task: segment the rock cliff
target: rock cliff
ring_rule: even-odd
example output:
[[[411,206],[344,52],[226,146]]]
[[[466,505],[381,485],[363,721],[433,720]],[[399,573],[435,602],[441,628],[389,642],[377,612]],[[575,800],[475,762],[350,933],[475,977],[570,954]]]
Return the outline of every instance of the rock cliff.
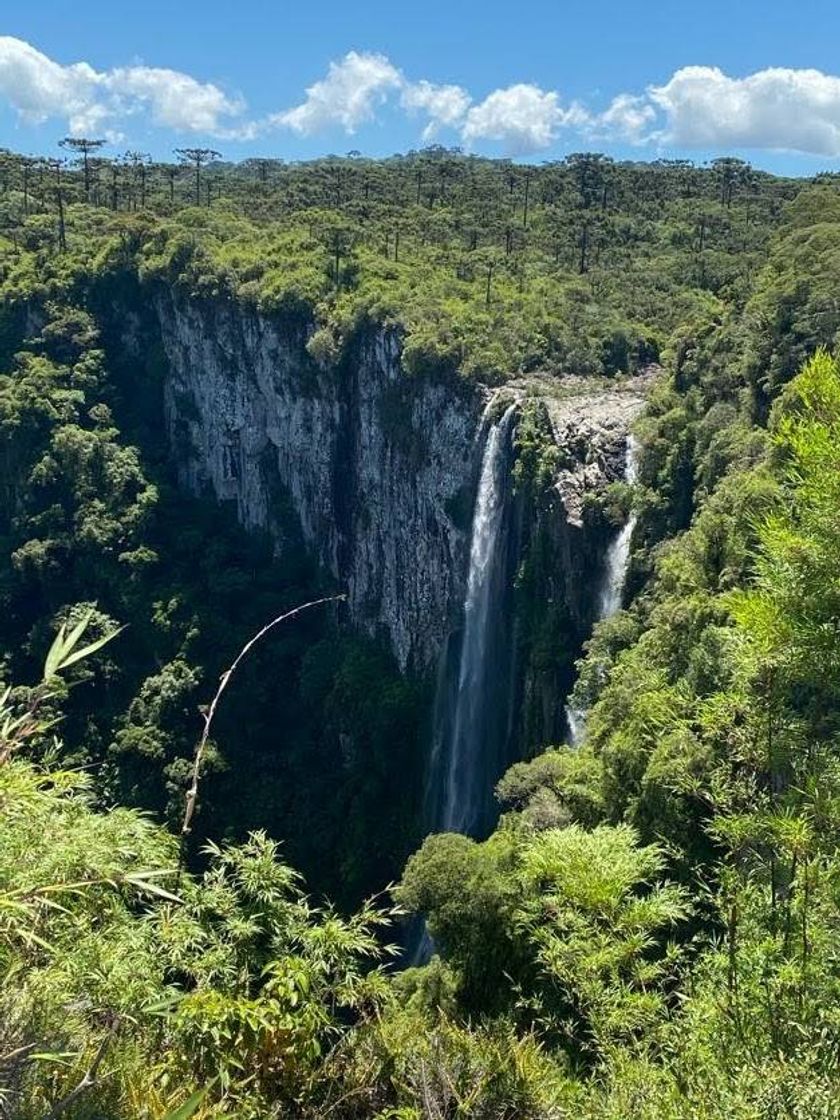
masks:
[[[389,643],[402,669],[425,671],[433,665],[462,603],[472,495],[480,450],[476,437],[487,391],[452,377],[413,379],[402,371],[397,333],[385,330],[362,331],[337,366],[321,366],[307,354],[308,327],[266,318],[234,304],[184,302],[165,289],[155,300],[169,371],[164,390],[166,421],[181,483],[195,493],[210,492],[219,500],[234,502],[242,525],[269,529],[281,547],[285,526],[280,512],[292,507],[305,541],[328,573],[347,591],[353,624]]]
[[[481,419],[491,394],[486,387],[452,375],[410,377],[402,367],[398,332],[371,328],[360,330],[336,365],[319,364],[306,350],[312,327],[305,322],[266,317],[235,303],[189,301],[163,288],[153,298],[167,365],[164,387],[165,419],[179,478],[188,490],[234,503],[242,526],[269,530],[281,551],[291,512],[309,549],[347,595],[351,620],[361,630],[388,642],[402,670],[431,674],[450,635],[461,624],[472,512],[484,430]],[[557,383],[513,382],[503,393],[509,398],[541,397],[559,453],[553,485],[536,500],[517,499],[515,545],[528,590],[517,621],[523,652],[519,662],[520,738],[532,745],[559,737],[565,696],[572,682],[572,665],[590,629],[608,528],[586,521],[583,497],[622,477],[627,431],[644,398],[639,385],[609,390],[571,381],[558,395]]]
[[[561,741],[567,732],[565,702],[575,678],[575,663],[596,621],[609,543],[617,531],[587,499],[599,496],[610,483],[624,479],[629,429],[644,404],[647,387],[654,373],[607,388],[570,378],[561,386],[533,381],[515,388],[542,401],[547,436],[557,448],[553,479],[522,511],[517,619],[520,649],[517,747],[521,751]]]

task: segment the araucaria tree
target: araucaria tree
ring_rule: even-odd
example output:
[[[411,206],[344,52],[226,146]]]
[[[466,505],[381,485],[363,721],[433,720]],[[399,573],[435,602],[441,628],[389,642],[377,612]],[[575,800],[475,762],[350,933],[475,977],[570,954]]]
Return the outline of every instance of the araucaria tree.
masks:
[[[59,146],[73,151],[81,161],[84,178],[85,197],[89,199],[90,191],[90,171],[89,160],[90,154],[95,152],[105,145],[105,140],[79,137],[66,137],[59,142]]]
[[[221,158],[221,153],[210,148],[179,148],[174,150],[183,164],[193,166],[195,171],[195,202],[196,206],[200,205],[201,168],[209,162]]]

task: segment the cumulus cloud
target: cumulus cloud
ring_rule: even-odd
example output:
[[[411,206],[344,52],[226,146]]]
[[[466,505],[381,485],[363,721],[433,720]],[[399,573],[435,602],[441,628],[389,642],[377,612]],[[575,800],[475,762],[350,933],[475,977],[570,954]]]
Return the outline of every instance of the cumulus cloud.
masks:
[[[645,143],[649,138],[650,130],[657,118],[657,111],[648,98],[642,95],[621,94],[615,97],[607,109],[592,120],[591,124],[593,133],[621,139],[631,143]]]
[[[71,121],[82,119],[94,108],[98,94],[99,76],[86,62],[62,67],[21,39],[0,36],[0,93],[18,112],[27,123],[39,124],[58,114],[64,115]]]
[[[558,94],[554,92],[547,92],[532,84],[517,84],[494,91],[467,113],[462,132],[465,143],[472,144],[478,140],[492,140],[501,142],[510,155],[523,155],[548,148],[553,144],[563,127],[582,127],[589,120],[587,112],[575,104],[565,110],[560,104]]]
[[[840,156],[840,79],[813,69],[768,68],[743,78],[730,78],[717,67],[691,66],[677,70],[666,84],[648,88],[650,102],[666,116],[665,128],[656,137],[662,143],[685,148],[744,148],[786,150],[825,156]]]
[[[301,135],[308,136],[333,128],[339,128],[351,135],[362,125],[376,119],[377,111],[398,98],[399,105],[411,114],[421,113],[427,117],[422,139],[429,141],[444,127],[456,127],[460,125],[471,103],[470,95],[462,87],[452,84],[436,84],[426,80],[411,82],[385,55],[350,51],[339,62],[331,62],[326,75],[307,89],[305,100],[294,108],[272,115],[268,123],[289,128]]]
[[[315,83],[306,90],[306,99],[296,107],[273,116],[270,122],[288,127],[302,135],[310,135],[337,125],[351,135],[362,124],[374,119],[376,110],[386,99],[389,93],[403,85],[403,79],[399,72],[384,55],[351,51],[339,62],[331,62],[325,78]]]
[[[53,118],[64,119],[71,133],[86,134],[100,132],[113,133],[113,125],[123,118],[142,112],[148,113],[153,123],[178,130],[222,137],[247,136],[254,126],[237,122],[245,108],[241,99],[229,97],[214,84],[200,82],[188,75],[172,70],[139,66],[98,71],[85,62],[62,66],[21,39],[0,36],[0,97],[7,101],[26,123],[39,124]]]
[[[105,87],[118,99],[148,108],[153,124],[168,127],[178,131],[200,132],[221,137],[250,132],[252,125],[224,125],[225,120],[238,117],[245,111],[245,104],[241,99],[228,97],[215,85],[199,82],[186,74],[168,69],[134,66],[108,72],[104,77]]]
[[[434,138],[442,127],[455,127],[461,124],[471,103],[471,96],[460,86],[452,84],[437,85],[424,80],[415,83],[405,83],[401,97],[401,104],[410,112],[424,112],[429,119],[422,135],[424,140],[428,142]]]
[[[563,103],[558,92],[522,82],[494,90],[477,103],[463,86],[408,79],[384,54],[352,51],[330,64],[326,74],[307,89],[302,103],[257,121],[248,118],[246,103],[215,85],[174,70],[137,64],[100,71],[84,61],[61,65],[21,39],[0,35],[0,96],[28,125],[61,119],[71,134],[119,137],[118,129],[141,116],[153,126],[220,139],[251,139],[271,128],[284,128],[306,137],[334,127],[350,134],[375,119],[384,107],[425,118],[421,137],[428,142],[447,129],[468,146],[496,143],[509,155],[525,155],[550,149],[564,131],[636,145],[655,144],[663,148],[724,151],[733,149],[786,150],[826,157],[840,157],[840,78],[814,69],[769,68],[743,77],[732,77],[712,65],[679,68],[665,83],[637,92],[620,92],[600,114],[575,102]]]

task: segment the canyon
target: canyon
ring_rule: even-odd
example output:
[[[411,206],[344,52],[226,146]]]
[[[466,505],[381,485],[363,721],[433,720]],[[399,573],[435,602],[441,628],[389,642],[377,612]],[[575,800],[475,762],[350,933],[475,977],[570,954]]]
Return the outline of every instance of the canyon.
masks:
[[[266,530],[282,558],[284,542],[296,532],[334,584],[347,594],[346,624],[387,645],[402,672],[437,679],[427,773],[427,814],[432,824],[484,833],[492,824],[492,786],[507,764],[569,734],[565,701],[574,679],[574,662],[599,615],[610,551],[619,535],[627,552],[632,528],[609,525],[596,503],[611,483],[624,479],[630,428],[644,401],[649,377],[613,383],[527,378],[494,388],[447,372],[413,377],[402,367],[400,333],[377,326],[360,329],[335,364],[316,360],[309,351],[309,324],[264,316],[240,304],[187,300],[170,288],[154,293],[155,321],[167,363],[163,390],[166,430],[179,484],[191,493],[232,504],[242,528]],[[536,488],[516,480],[519,417],[528,408],[552,462],[551,479]],[[482,562],[492,569],[484,586],[474,586],[477,502],[491,499],[494,540]],[[527,602],[538,606],[542,638],[534,643]],[[480,765],[463,738],[488,740]],[[471,790],[456,796],[441,767]],[[482,494],[482,477],[495,479],[496,495]],[[487,453],[491,441],[496,449],[488,469]]]

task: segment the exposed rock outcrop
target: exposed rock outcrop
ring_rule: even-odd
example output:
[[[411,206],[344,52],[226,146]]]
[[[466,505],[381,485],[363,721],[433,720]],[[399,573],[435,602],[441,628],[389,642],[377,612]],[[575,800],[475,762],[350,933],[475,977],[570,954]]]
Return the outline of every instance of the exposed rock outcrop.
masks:
[[[586,495],[602,491],[605,485],[624,478],[627,436],[633,422],[643,407],[646,382],[638,378],[617,388],[589,390],[584,385],[562,397],[545,397],[546,404],[556,443],[564,454],[555,484],[569,524],[580,527],[583,520],[583,506]]]
[[[565,701],[575,679],[574,664],[597,618],[607,550],[616,529],[586,506],[586,498],[600,495],[609,484],[624,479],[629,429],[642,407],[653,371],[647,376],[606,388],[570,378],[562,386],[529,382],[528,392],[540,395],[558,453],[553,484],[522,512],[522,528],[518,627],[521,646],[518,751],[561,741],[567,733]]]
[[[281,545],[289,508],[296,514],[304,540],[323,566],[348,593],[352,622],[363,630],[388,641],[401,667],[424,672],[432,667],[462,603],[472,495],[479,451],[476,435],[487,392],[456,378],[409,378],[401,367],[398,334],[381,329],[362,332],[337,367],[323,368],[306,353],[307,326],[267,318],[235,304],[187,302],[161,290],[155,300],[169,372],[165,387],[166,421],[181,483],[195,493],[209,491],[220,500],[233,501],[242,525],[268,529]]]

